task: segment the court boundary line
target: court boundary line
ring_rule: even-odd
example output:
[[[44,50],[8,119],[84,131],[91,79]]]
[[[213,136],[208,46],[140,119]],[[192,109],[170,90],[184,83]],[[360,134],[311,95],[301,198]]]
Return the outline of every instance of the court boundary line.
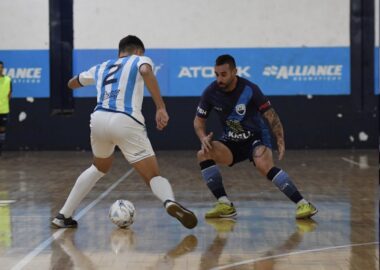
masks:
[[[46,248],[63,233],[67,229],[58,229],[55,233],[37,246],[15,265],[10,270],[18,270],[24,268],[28,264]],[[97,197],[97,198],[84,208],[77,214],[73,217],[77,220],[81,219],[84,215],[103,199],[106,196],[117,186],[129,176],[130,176],[135,169],[132,168],[127,172],[106,190]]]
[[[342,160],[354,165],[356,165],[360,167],[363,166],[362,164],[351,159],[344,157],[342,157]],[[372,167],[371,166],[367,164],[368,168]]]
[[[358,246],[375,245],[379,245],[379,242],[366,242],[368,243],[363,243],[351,244],[336,246],[328,247],[313,249],[304,250],[291,252],[280,254],[252,259],[247,260],[222,266],[215,267],[210,269],[211,270],[219,270],[226,269],[234,267],[248,264],[253,263],[260,261],[271,259],[279,258],[289,256],[297,255],[301,254],[317,252],[335,249],[347,248],[352,247]]]
[[[0,200],[0,206],[4,205],[8,205],[12,203],[16,202],[16,200]]]

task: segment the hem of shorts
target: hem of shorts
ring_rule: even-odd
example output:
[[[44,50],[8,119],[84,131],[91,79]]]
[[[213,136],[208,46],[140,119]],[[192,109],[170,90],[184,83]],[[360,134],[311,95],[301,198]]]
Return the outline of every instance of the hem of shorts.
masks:
[[[131,164],[133,164],[142,160],[150,157],[155,156],[155,153],[148,155],[140,158],[136,160],[128,162]]]

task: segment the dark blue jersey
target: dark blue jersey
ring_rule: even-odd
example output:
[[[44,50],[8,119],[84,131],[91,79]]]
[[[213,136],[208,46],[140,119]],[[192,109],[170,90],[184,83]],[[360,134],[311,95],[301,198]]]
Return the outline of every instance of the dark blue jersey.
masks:
[[[260,135],[264,132],[268,132],[268,127],[261,114],[272,107],[269,101],[263,94],[259,87],[255,84],[241,77],[237,77],[238,79],[236,88],[233,91],[227,92],[218,86],[217,82],[215,81],[208,86],[203,93],[197,109],[197,116],[203,118],[207,118],[212,110],[216,111],[223,126],[223,132],[222,139],[226,140],[239,141],[249,139],[255,136]]]

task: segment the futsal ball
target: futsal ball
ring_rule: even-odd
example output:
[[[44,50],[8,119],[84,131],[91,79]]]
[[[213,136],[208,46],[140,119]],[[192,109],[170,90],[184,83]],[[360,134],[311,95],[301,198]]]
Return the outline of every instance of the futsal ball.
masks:
[[[109,210],[109,217],[114,224],[121,228],[126,228],[133,224],[135,216],[135,208],[131,201],[125,200],[120,200],[122,199],[115,201],[111,206]]]

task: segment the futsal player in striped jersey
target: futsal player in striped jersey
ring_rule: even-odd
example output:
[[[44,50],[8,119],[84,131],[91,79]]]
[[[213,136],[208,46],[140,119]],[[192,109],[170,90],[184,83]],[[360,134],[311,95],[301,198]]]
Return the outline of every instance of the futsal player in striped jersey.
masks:
[[[115,146],[119,147],[126,159],[141,176],[157,198],[162,201],[168,214],[178,219],[185,227],[190,229],[196,227],[197,219],[193,212],[176,202],[171,185],[168,180],[160,175],[157,160],[153,149],[147,135],[144,119],[141,111],[145,84],[148,89],[156,106],[156,125],[158,130],[162,130],[167,126],[169,118],[160,91],[158,83],[152,69],[153,65],[152,60],[144,55],[145,49],[143,42],[137,36],[129,35],[119,41],[119,53],[118,58],[109,60],[94,66],[74,77],[68,82],[68,87],[74,89],[89,85],[95,85],[97,90],[97,104],[91,116],[90,126],[91,132],[91,144],[93,155],[93,164],[79,176],[64,205],[52,222],[53,226],[58,228],[77,227],[77,223],[72,217],[75,210],[83,199],[93,187],[111,168]]]

